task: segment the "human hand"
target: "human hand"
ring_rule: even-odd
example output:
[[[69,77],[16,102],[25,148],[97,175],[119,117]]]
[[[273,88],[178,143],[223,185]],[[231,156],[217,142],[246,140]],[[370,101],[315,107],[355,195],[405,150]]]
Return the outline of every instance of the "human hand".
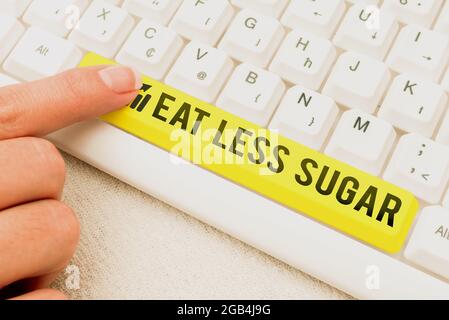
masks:
[[[58,273],[67,265],[75,250],[79,236],[79,225],[76,217],[72,210],[60,201],[65,177],[64,160],[56,148],[49,142],[39,137],[76,122],[101,115],[124,106],[134,99],[141,84],[140,80],[130,68],[114,66],[102,66],[71,70],[56,76],[39,81],[0,88],[0,260],[0,297],[22,299],[61,299],[65,297],[61,292],[47,288]]]

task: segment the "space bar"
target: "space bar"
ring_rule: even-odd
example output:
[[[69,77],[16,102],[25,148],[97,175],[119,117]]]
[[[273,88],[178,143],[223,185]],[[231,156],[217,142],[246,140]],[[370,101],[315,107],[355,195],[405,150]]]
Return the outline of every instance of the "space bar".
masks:
[[[418,201],[411,193],[380,179],[256,125],[162,83],[144,76],[142,89],[136,99],[123,109],[103,116],[103,120],[123,130],[260,194],[389,253],[397,253],[402,247],[418,209]],[[114,63],[114,62],[92,53],[88,53],[79,66],[89,66]]]

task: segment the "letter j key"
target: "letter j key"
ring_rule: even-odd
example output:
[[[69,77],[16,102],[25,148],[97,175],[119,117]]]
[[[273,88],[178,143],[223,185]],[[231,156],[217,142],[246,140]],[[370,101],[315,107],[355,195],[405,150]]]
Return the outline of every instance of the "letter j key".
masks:
[[[331,97],[338,103],[347,107],[360,109],[369,113],[373,113],[376,109],[390,81],[391,76],[389,71],[385,64],[366,56],[350,52],[346,52],[340,56],[322,92]]]

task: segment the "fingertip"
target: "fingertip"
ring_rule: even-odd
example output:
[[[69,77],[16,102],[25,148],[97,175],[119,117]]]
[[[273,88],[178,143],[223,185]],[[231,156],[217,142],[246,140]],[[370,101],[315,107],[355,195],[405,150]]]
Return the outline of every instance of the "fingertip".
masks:
[[[72,124],[92,118],[123,108],[135,99],[142,84],[141,77],[138,72],[129,67],[114,65],[103,65],[99,66],[76,68],[48,78],[11,87],[2,88],[0,95],[0,139],[14,138],[20,136],[43,136],[51,132]]]
[[[142,79],[142,75],[136,69],[132,68],[130,69],[133,71],[135,78],[135,83],[134,88],[135,90],[139,90],[141,89],[143,84]]]
[[[109,66],[99,71],[99,75],[103,82],[107,87],[113,91],[118,94],[124,94],[132,92],[140,89],[142,85],[142,82],[140,74],[132,68],[123,66]]]

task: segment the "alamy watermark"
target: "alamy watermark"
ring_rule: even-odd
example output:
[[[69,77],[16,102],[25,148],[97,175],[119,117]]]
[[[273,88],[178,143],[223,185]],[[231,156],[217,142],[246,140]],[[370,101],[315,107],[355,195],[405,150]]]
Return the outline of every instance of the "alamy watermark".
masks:
[[[272,175],[278,173],[284,157],[286,148],[279,144],[279,136],[276,130],[271,130],[260,128],[256,130],[247,130],[242,128],[232,129],[225,129],[221,131],[216,129],[202,129],[198,127],[193,135],[186,131],[181,129],[173,130],[170,136],[170,140],[175,142],[171,150],[170,159],[173,164],[185,164],[187,160],[195,164],[208,166],[215,165],[247,165],[258,166],[260,175]]]
[[[365,280],[365,287],[369,290],[379,290],[380,288],[380,269],[378,266],[374,265],[370,265],[366,267],[365,272],[366,277]]]
[[[66,276],[65,281],[65,285],[67,289],[72,290],[79,290],[80,288],[80,269],[75,265],[68,265],[65,270],[65,274]]]

